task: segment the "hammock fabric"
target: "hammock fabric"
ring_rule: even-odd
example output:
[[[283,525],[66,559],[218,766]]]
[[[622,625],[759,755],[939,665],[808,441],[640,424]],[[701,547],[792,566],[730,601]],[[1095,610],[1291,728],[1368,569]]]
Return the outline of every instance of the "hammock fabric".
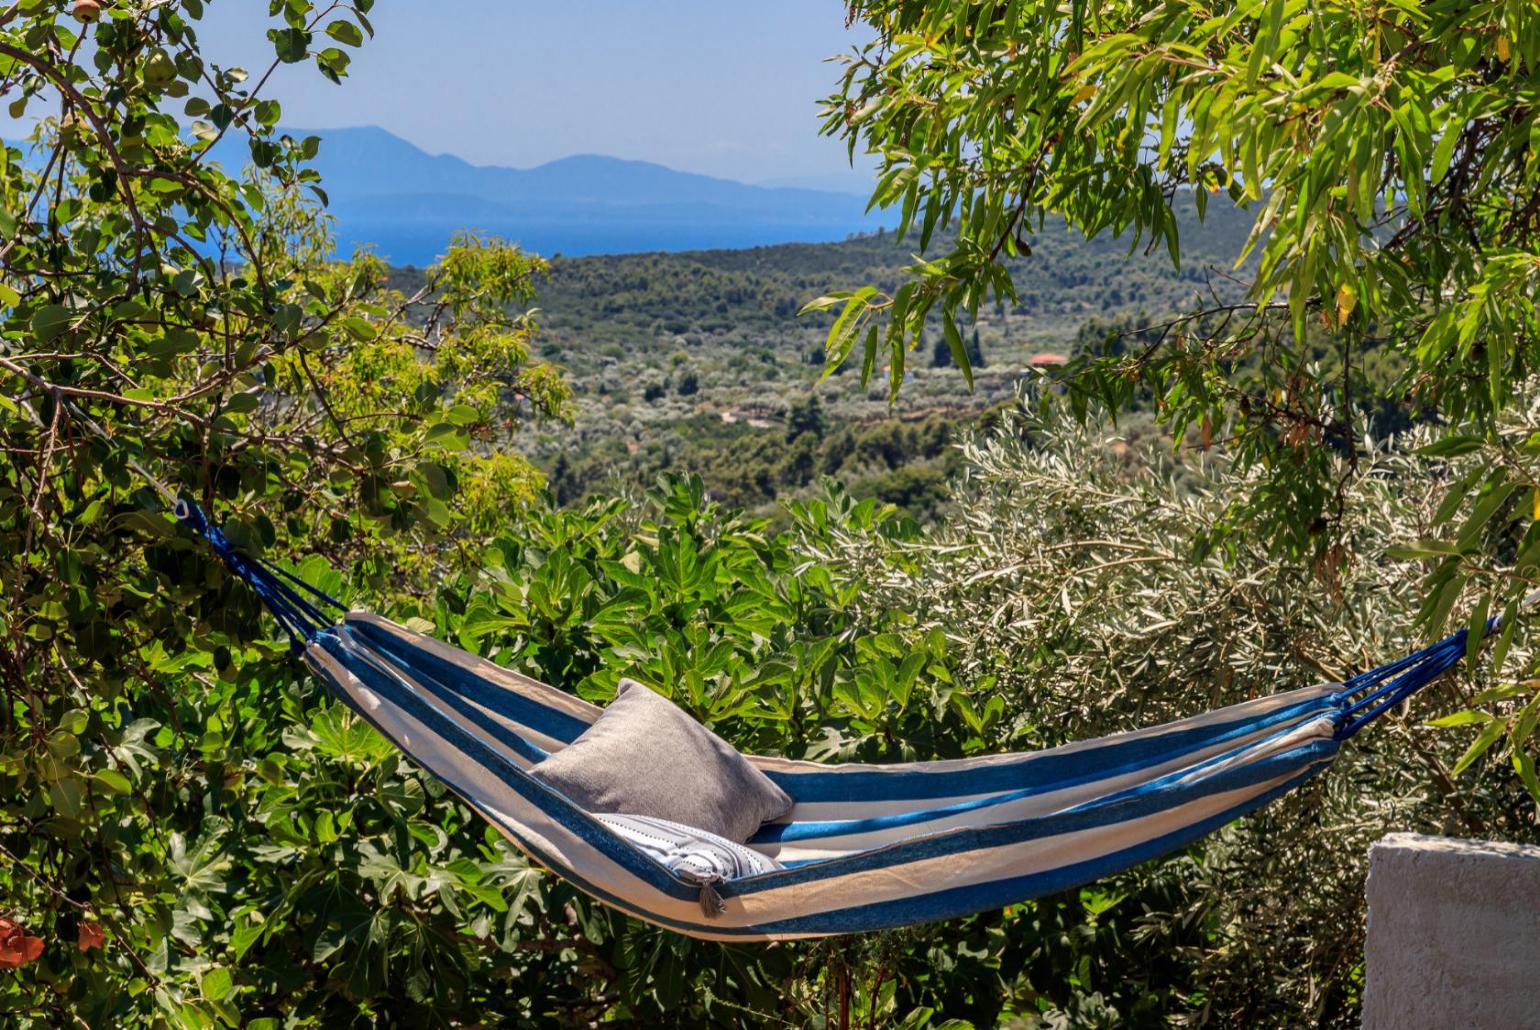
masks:
[[[760,941],[850,933],[910,925],[988,910],[1080,885],[1180,848],[1308,780],[1331,763],[1346,737],[1457,663],[1465,653],[1465,633],[1352,679],[1253,700],[1168,724],[1036,752],[910,764],[825,764],[751,755],[750,760],[796,800],[787,816],[762,828],[749,845],[787,868],[703,887],[678,876],[527,772],[533,764],[576,739],[602,710],[562,691],[368,613],[352,611],[336,624],[323,610],[343,606],[279,568],[237,553],[196,507],[182,502],[177,514],[261,595],[314,672],[366,720],[455,792],[529,856],[598,900],[646,921],[701,939]]]

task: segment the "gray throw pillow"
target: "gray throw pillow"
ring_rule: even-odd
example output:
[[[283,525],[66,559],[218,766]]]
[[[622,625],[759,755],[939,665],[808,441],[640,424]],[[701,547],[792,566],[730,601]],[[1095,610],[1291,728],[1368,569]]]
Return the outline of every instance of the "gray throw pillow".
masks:
[[[731,746],[665,698],[633,680],[621,680],[616,697],[595,722],[569,745],[532,767],[530,773],[589,812],[647,816],[683,824],[741,843],[747,841],[763,822],[777,818],[791,809],[792,799]]]

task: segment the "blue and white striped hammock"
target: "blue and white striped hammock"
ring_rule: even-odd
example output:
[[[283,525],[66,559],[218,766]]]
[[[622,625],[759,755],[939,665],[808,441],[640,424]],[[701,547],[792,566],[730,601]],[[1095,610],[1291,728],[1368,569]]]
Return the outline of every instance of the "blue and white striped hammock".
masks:
[[[832,764],[749,756],[796,801],[788,815],[763,827],[748,845],[787,868],[712,885],[722,903],[703,905],[702,885],[680,877],[528,772],[532,765],[576,739],[602,711],[575,696],[365,612],[348,612],[338,624],[322,609],[342,606],[278,567],[238,553],[196,507],[182,502],[177,512],[257,593],[303,652],[307,665],[353,709],[535,860],[601,902],[648,922],[705,940],[764,941],[872,931],[977,913],[1078,886],[1183,847],[1306,781],[1329,765],[1347,737],[1453,666],[1465,655],[1465,631],[1415,654],[1352,678],[1254,700],[1167,724],[1035,752],[906,764]]]

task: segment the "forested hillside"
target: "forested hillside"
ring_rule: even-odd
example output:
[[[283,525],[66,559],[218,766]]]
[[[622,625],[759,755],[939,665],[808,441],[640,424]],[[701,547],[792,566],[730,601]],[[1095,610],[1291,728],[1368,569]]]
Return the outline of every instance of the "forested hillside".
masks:
[[[636,342],[659,334],[781,328],[806,302],[830,290],[864,282],[894,287],[912,260],[917,241],[882,232],[834,244],[792,244],[736,250],[553,259],[551,277],[540,292],[546,330],[557,335],[578,334]],[[1031,233],[1032,254],[1008,262],[1021,299],[1007,311],[1011,328],[1027,342],[1064,342],[1087,313],[1176,309],[1189,307],[1195,293],[1234,293],[1226,278],[1241,251],[1250,222],[1246,214],[1227,205],[1215,205],[1202,222],[1190,199],[1178,206],[1181,237],[1192,254],[1180,270],[1174,269],[1163,244],[1152,250],[1127,238],[1102,237],[1092,240],[1070,233],[1060,221],[1050,220]],[[999,309],[982,315],[1001,321]]]
[[[1032,235],[1032,254],[1009,263],[1020,299],[986,306],[961,332],[978,356],[973,390],[953,364],[937,323],[911,367],[905,392],[893,405],[881,383],[864,390],[845,374],[820,383],[829,315],[798,313],[808,301],[830,290],[868,282],[893,287],[904,277],[915,242],[880,233],[831,244],[792,244],[745,249],[553,259],[537,297],[542,357],[567,370],[574,394],[572,427],[526,429],[516,442],[549,476],[551,488],[564,503],[651,483],[663,470],[684,468],[702,474],[715,498],[773,516],[776,499],[807,494],[824,474],[837,477],[856,493],[894,503],[924,519],[934,513],[946,474],[956,466],[956,430],[976,424],[986,409],[1011,399],[1035,359],[1071,354],[1110,325],[1137,327],[1163,314],[1190,308],[1197,297],[1236,297],[1239,291],[1230,274],[1249,224],[1243,211],[1217,204],[1201,222],[1191,201],[1179,206],[1181,233],[1195,258],[1177,271],[1163,246],[1153,250],[1130,239],[1086,239],[1049,220]],[[419,269],[394,271],[394,284],[409,292],[423,283]]]

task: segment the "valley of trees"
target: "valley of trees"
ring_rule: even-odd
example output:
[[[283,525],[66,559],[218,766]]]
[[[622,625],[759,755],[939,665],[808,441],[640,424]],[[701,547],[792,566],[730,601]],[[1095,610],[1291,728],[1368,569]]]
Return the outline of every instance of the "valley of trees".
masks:
[[[1140,0],[1043,6],[868,0],[830,10],[872,29],[827,103],[826,130],[882,159],[875,199],[908,231],[816,247],[549,260],[468,232],[426,270],[334,256],[312,140],[284,135],[266,74],[215,66],[199,44],[204,0],[0,1],[0,95],[31,134],[2,147],[0,191],[0,1017],[7,1025],[205,1027],[783,1024],[866,1027],[1357,1026],[1362,988],[1366,848],[1392,829],[1535,840],[1536,654],[1515,599],[1536,584],[1540,480],[1535,135],[1540,16],[1522,6],[1357,10],[1291,2],[1199,8]],[[953,758],[1053,746],[1350,674],[1465,624],[1473,659],[1347,747],[1330,773],[1180,853],[1086,885],[967,918],[856,937],[742,946],[695,941],[618,914],[534,864],[316,682],[251,590],[170,509],[176,496],[200,503],[237,547],[343,599],[601,704],[625,675],[665,692],[741,749],[817,761]],[[400,10],[289,0],[270,7],[271,60],[346,88],[350,53]],[[237,176],[203,159],[217,142],[244,144],[252,166]],[[1511,627],[1482,644],[1487,616],[1501,611]],[[1073,359],[1026,374],[1045,352]]]
[[[562,368],[573,391],[571,428],[529,427],[512,444],[539,464],[561,503],[649,487],[659,473],[675,468],[701,474],[714,498],[784,522],[775,502],[815,493],[820,477],[833,475],[858,497],[873,497],[928,522],[944,501],[944,480],[958,468],[957,438],[999,405],[1013,403],[1019,387],[1037,380],[1031,360],[1040,355],[1082,353],[1092,343],[1085,330],[1113,319],[1122,327],[1147,325],[1157,313],[1184,309],[1201,296],[1239,296],[1227,272],[1245,239],[1246,221],[1235,211],[1216,211],[1201,224],[1191,203],[1180,206],[1182,225],[1196,239],[1193,263],[1175,271],[1164,254],[1148,254],[1127,240],[1085,241],[1058,225],[1046,226],[1035,257],[1011,265],[1022,286],[1020,302],[988,307],[959,329],[976,375],[973,387],[958,370],[939,323],[931,326],[908,387],[895,408],[883,390],[868,391],[843,377],[820,383],[829,318],[798,310],[831,283],[856,280],[898,284],[909,259],[909,245],[884,232],[835,244],[791,244],[732,251],[660,253],[554,259],[538,290],[539,356]],[[410,294],[424,285],[424,271],[399,267],[391,272],[390,285]],[[793,413],[811,406],[823,413],[810,436],[795,429]]]

